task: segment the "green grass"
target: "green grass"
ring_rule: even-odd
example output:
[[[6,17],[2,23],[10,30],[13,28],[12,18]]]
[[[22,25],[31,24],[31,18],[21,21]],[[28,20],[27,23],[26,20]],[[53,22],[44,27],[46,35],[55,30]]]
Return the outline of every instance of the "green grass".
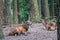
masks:
[[[2,30],[0,30],[0,38],[1,40],[4,36]]]

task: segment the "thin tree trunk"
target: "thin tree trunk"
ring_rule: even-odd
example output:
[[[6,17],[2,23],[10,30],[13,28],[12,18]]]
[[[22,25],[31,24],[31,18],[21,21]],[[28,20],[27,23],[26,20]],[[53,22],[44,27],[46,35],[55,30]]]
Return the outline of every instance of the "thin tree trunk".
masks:
[[[20,8],[19,10],[20,7],[20,3],[19,5],[20,2],[19,1],[21,0],[17,0],[17,6],[18,18],[18,23],[20,24],[21,23],[20,20]]]
[[[34,8],[33,7],[33,1],[31,0],[29,0],[30,7],[29,16],[29,20],[32,21],[33,19]]]
[[[18,17],[17,6],[17,0],[14,0],[13,6],[14,4],[13,8],[13,10],[14,20],[15,24],[18,24]]]
[[[49,13],[50,15],[49,11],[48,2],[48,0],[42,0],[42,11],[45,17],[49,17],[50,16]]]
[[[5,11],[4,13],[5,17],[5,24],[11,24],[10,14],[11,16],[10,7],[10,0],[4,0],[5,8],[4,12]]]
[[[4,22],[4,18],[3,9],[3,0],[0,0],[0,24],[1,26]]]
[[[59,16],[60,12],[59,13],[60,9],[60,0],[57,0],[57,2],[56,13],[55,15],[57,16],[57,39],[60,40],[60,14]]]
[[[53,16],[54,16],[54,0],[50,0],[50,15]]]
[[[33,2],[34,11],[33,16],[33,21],[36,22],[40,21],[39,17],[40,19],[39,15],[38,4],[37,0],[32,0]]]
[[[39,14],[40,19],[42,17],[41,12],[41,0],[38,0],[38,4]]]
[[[60,15],[60,0],[57,0],[57,5],[56,12],[56,16],[60,16],[59,13]]]
[[[3,0],[0,0],[0,40],[3,38],[2,26],[4,22],[4,18],[3,11]]]
[[[56,1],[56,5],[55,12],[55,16],[59,16],[59,7],[58,4],[59,6],[59,1],[57,0]]]

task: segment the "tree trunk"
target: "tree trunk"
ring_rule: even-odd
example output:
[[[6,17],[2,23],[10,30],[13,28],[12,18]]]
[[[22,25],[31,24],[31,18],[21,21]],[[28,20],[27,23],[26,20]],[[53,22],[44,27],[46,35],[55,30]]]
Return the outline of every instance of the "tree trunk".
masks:
[[[14,4],[13,9],[14,21],[15,24],[18,24],[18,17],[17,6],[17,0],[14,0],[13,4],[13,6]]]
[[[57,0],[55,0],[54,3],[54,16],[56,16],[56,12],[57,4]]]
[[[3,37],[2,26],[4,22],[4,18],[3,11],[3,0],[0,0],[0,39],[4,38]]]
[[[40,20],[42,16],[41,13],[41,0],[38,0],[38,4],[39,14]]]
[[[50,2],[50,6],[49,4],[50,8],[50,16],[54,16],[54,0],[49,0]]]
[[[60,40],[60,14],[59,16],[60,12],[59,13],[60,9],[60,0],[57,0],[57,2],[56,13],[55,15],[57,16],[57,39]]]
[[[4,22],[4,18],[3,9],[3,0],[0,0],[0,24],[1,26]]]
[[[33,1],[31,0],[29,0],[30,7],[29,16],[29,20],[32,21],[33,19],[34,8],[33,7]]]
[[[42,17],[46,16],[44,17],[49,17],[49,9],[48,4],[48,0],[42,0],[42,12],[44,16]]]
[[[4,0],[5,8],[4,12],[5,18],[5,24],[11,24],[11,20],[10,17],[11,13],[10,8],[10,0]]]
[[[34,6],[33,12],[34,10],[33,17],[33,21],[35,22],[39,22],[40,21],[39,12],[38,8],[38,4],[37,0],[32,0],[33,2],[33,8]]]

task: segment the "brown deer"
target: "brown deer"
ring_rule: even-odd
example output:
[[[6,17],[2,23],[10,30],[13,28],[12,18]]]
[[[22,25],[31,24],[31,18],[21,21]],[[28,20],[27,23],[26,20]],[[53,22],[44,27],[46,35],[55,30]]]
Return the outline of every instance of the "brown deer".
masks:
[[[56,22],[50,21],[45,21],[43,18],[41,21],[43,25],[44,25],[47,30],[56,30],[57,28],[57,26]]]
[[[15,35],[25,34],[25,32],[27,32],[29,28],[30,25],[32,24],[31,21],[27,20],[29,21],[27,21],[22,25],[16,26],[11,29],[8,35],[10,36]]]

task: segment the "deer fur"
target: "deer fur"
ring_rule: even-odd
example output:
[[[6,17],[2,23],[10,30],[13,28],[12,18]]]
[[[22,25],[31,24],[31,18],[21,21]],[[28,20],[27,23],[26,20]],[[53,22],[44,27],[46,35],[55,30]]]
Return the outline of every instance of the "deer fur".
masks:
[[[43,25],[44,25],[47,30],[56,30],[57,28],[57,26],[56,22],[50,21],[45,21],[43,18],[41,21]]]
[[[30,21],[26,21],[23,25],[19,25],[12,28],[9,33],[8,35],[10,36],[11,35],[18,35],[23,34],[28,31],[29,27],[31,24],[31,22]]]

